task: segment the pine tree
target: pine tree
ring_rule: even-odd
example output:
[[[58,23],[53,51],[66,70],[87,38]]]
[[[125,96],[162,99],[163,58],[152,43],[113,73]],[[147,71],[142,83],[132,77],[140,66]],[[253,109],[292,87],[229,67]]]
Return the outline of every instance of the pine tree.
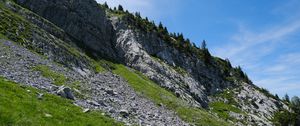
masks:
[[[177,38],[179,42],[183,42],[184,41],[184,37],[182,33],[179,34],[178,32],[178,38]]]
[[[289,103],[290,102],[290,98],[289,98],[288,94],[285,94],[284,98],[282,99],[285,101]]]
[[[139,12],[136,12],[135,15],[139,20],[141,17]]]
[[[106,3],[108,2],[104,2],[104,6],[105,8],[109,8],[108,4]]]
[[[195,43],[192,43],[192,45],[194,48],[198,48],[197,47]]]
[[[206,42],[204,39],[201,45],[201,49],[205,50],[206,49],[207,49],[206,45],[207,47]]]
[[[204,61],[206,65],[210,64],[211,62],[211,55],[208,49],[206,48],[205,47],[203,51],[204,57]]]
[[[232,68],[232,66],[230,61],[227,57],[225,60],[228,67],[231,68]]]
[[[161,30],[163,29],[163,26],[161,22],[159,22],[159,24],[158,29]]]
[[[275,96],[276,100],[279,100],[279,97],[276,93]]]
[[[120,11],[124,11],[122,6],[120,4],[118,7],[119,12]]]

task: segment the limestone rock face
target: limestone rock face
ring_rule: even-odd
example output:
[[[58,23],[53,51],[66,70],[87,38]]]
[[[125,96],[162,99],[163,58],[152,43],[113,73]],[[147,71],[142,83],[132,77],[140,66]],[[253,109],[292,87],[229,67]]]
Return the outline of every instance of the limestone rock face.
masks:
[[[99,55],[103,57],[111,58],[115,58],[115,55],[113,47],[113,30],[111,24],[107,19],[104,11],[100,9],[100,8],[94,0],[16,0],[19,4],[31,10],[50,21],[64,30],[76,40],[75,42],[80,46],[92,52],[91,53]],[[111,55],[105,55],[109,53]]]
[[[198,106],[207,107],[207,95],[212,94],[218,91],[218,90],[230,87],[233,85],[227,82],[222,78],[222,74],[219,72],[217,68],[207,67],[202,60],[192,55],[188,55],[167,44],[168,43],[163,41],[154,33],[149,33],[137,32],[127,27],[123,21],[116,18],[111,18],[114,28],[116,32],[116,49],[119,55],[122,59],[125,64],[132,67],[137,70],[141,72],[157,83],[161,86],[166,88],[174,92],[177,96],[181,97],[186,100],[193,105]]]
[[[175,93],[179,97],[184,98],[190,105],[206,107],[210,101],[207,99],[214,99],[213,95],[226,89],[234,89],[239,91],[231,92],[233,93],[232,97],[237,103],[238,108],[247,113],[248,114],[242,114],[231,112],[229,112],[229,116],[241,121],[236,125],[244,125],[242,122],[253,125],[272,125],[271,121],[273,114],[281,108],[289,109],[288,107],[281,102],[265,95],[258,90],[257,87],[252,84],[241,82],[230,82],[225,80],[215,62],[212,62],[212,66],[206,66],[203,60],[200,59],[193,55],[189,55],[176,49],[160,39],[155,33],[148,33],[138,32],[127,27],[123,21],[118,18],[111,18],[116,34],[116,49],[123,62],[127,65],[139,71],[163,87]],[[178,71],[178,67],[182,69]],[[223,99],[225,103],[227,99]]]
[[[130,87],[127,81],[123,78],[114,74],[110,70],[105,73],[95,73],[91,59],[85,55],[87,52],[96,57],[105,57],[126,65],[131,70],[137,70],[162,87],[183,99],[191,106],[209,108],[209,103],[215,101],[227,103],[234,98],[236,103],[235,107],[244,113],[237,113],[229,111],[229,116],[240,121],[235,125],[273,125],[271,121],[272,115],[280,109],[290,109],[279,100],[274,99],[265,94],[258,91],[257,87],[252,84],[242,82],[226,80],[216,61],[212,61],[210,66],[206,65],[202,59],[196,56],[179,50],[158,37],[157,32],[144,32],[138,29],[128,27],[128,22],[117,16],[108,18],[104,9],[98,6],[94,0],[16,0],[18,4],[33,11],[32,12],[12,4],[6,4],[7,7],[23,17],[34,25],[29,25],[35,30],[31,34],[32,37],[21,46],[6,40],[0,40],[0,75],[14,81],[22,83],[74,100],[75,104],[84,108],[84,112],[96,109],[102,110],[107,114],[117,120],[129,124],[152,125],[172,125],[176,126],[189,125],[176,115],[176,112],[165,108],[163,104],[156,105],[154,102],[141,96]],[[53,80],[46,77],[42,77],[38,72],[32,70],[33,66],[42,65],[49,66],[55,72],[60,73],[69,78],[72,84],[80,82],[80,88],[83,88],[85,92],[80,92],[75,85],[71,88],[53,85]],[[225,90],[232,90],[232,97],[229,99],[213,96]],[[48,58],[44,59],[26,49],[29,47]],[[88,99],[77,99],[77,95],[86,98],[86,94]],[[56,64],[57,62],[63,65],[61,66]],[[73,97],[72,90],[74,94],[76,98]]]

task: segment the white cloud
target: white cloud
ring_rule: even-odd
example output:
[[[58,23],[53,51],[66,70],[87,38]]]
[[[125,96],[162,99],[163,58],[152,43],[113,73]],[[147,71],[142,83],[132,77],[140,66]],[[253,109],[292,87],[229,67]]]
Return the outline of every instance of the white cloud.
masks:
[[[249,56],[253,55],[256,57],[260,57],[265,55],[271,53],[273,49],[276,45],[273,45],[274,42],[277,43],[281,42],[284,38],[299,30],[300,28],[300,21],[298,20],[291,23],[285,25],[277,26],[273,28],[270,28],[260,33],[255,33],[250,31],[243,26],[240,26],[239,31],[240,32],[236,34],[231,37],[231,43],[222,48],[218,48],[215,50],[215,54],[222,57],[227,58],[242,59],[249,61]],[[240,55],[244,55],[246,57],[240,57]],[[248,55],[247,52],[252,52]],[[268,45],[263,45],[263,44],[267,44]],[[239,62],[237,63],[241,63],[243,62]]]
[[[295,93],[296,89],[300,89],[299,71],[300,67],[300,52],[296,52],[292,53],[288,51],[286,52],[279,52],[282,50],[277,50],[283,48],[292,42],[286,41],[295,35],[299,33],[300,29],[300,19],[295,19],[287,23],[279,24],[278,25],[261,30],[261,32],[257,32],[250,28],[247,28],[243,25],[239,25],[239,32],[230,37],[228,44],[221,48],[216,48],[213,53],[218,56],[225,58],[229,58],[232,62],[233,65],[241,65],[251,77],[254,77],[253,82],[258,85],[264,87],[268,89],[272,92],[280,95],[284,95],[286,93],[298,94],[300,93]]]

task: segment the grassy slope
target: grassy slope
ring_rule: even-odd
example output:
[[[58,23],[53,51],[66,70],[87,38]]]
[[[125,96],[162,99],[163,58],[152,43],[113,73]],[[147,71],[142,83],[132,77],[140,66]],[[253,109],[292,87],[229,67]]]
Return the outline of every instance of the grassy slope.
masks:
[[[33,70],[38,71],[42,72],[41,73],[44,77],[52,79],[54,82],[54,84],[59,86],[62,85],[66,85],[66,83],[68,79],[62,74],[55,72],[51,70],[50,69],[48,66],[43,65],[39,65],[35,67],[34,66]]]
[[[157,104],[161,103],[167,106],[167,108],[176,112],[179,116],[180,117],[187,122],[195,124],[199,126],[201,125],[208,126],[214,126],[225,125],[223,126],[229,125],[228,123],[219,119],[206,111],[206,110],[190,107],[182,100],[178,98],[173,94],[171,92],[167,91],[156,84],[144,76],[139,73],[135,71],[130,71],[129,69],[122,65],[115,65],[115,69],[113,72],[121,76],[126,79],[132,88],[137,92],[141,94],[150,99]]]
[[[213,102],[208,105],[213,109],[211,110],[219,115],[217,116],[219,116],[224,119],[227,119],[234,120],[234,118],[231,118],[229,115],[230,110],[232,112],[233,112],[241,114],[242,112],[239,108],[235,107],[230,104],[229,104],[222,102]]]
[[[95,125],[111,126],[122,125],[114,121],[114,120],[100,114],[100,112],[95,112],[83,113],[81,108],[76,106],[72,104],[70,100],[65,99],[49,94],[45,94],[42,100],[38,100],[37,96],[38,94],[38,90],[32,88],[20,86],[19,85],[2,78],[0,78],[0,125],[46,125],[50,126],[59,125],[74,125],[78,126]],[[49,114],[53,117],[47,117],[46,114]]]

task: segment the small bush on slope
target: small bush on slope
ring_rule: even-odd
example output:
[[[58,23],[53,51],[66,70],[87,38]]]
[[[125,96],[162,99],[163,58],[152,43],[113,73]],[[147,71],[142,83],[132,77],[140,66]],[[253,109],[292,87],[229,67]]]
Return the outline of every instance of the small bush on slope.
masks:
[[[138,72],[129,70],[129,69],[122,65],[115,65],[113,72],[121,76],[126,79],[132,88],[137,92],[153,101],[154,103],[158,104],[162,103],[163,104],[169,109],[175,111],[178,115],[182,119],[187,122],[193,124],[200,126],[204,125],[207,126],[207,125],[212,126],[218,126],[222,125],[224,126],[229,125],[228,123],[216,117],[209,113],[205,110],[192,107],[190,107],[182,100],[176,97],[175,95],[168,91],[162,88]]]
[[[49,94],[45,94],[41,100],[38,100],[37,96],[38,94],[38,90],[32,88],[21,86],[2,78],[0,78],[0,125],[21,125],[36,126],[43,125],[52,126],[63,125],[86,126],[116,126],[121,124],[115,122],[114,120],[102,115],[98,112],[95,111],[87,113],[83,113],[81,108],[76,106],[72,104],[70,100],[65,99]]]

